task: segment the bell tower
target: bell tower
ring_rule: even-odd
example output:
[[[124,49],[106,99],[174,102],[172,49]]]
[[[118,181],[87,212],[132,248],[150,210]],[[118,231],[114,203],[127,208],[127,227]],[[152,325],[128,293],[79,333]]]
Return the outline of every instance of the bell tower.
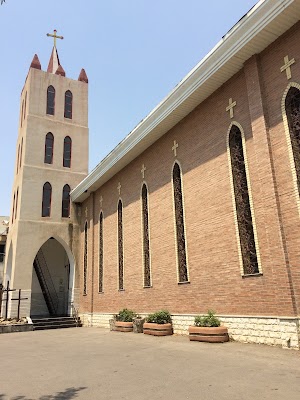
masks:
[[[88,79],[84,69],[82,69],[77,80],[68,78],[60,62],[56,46],[56,39],[63,39],[53,33],[54,43],[47,70],[43,72],[38,56],[34,56],[21,93],[19,127],[16,151],[16,162],[11,204],[11,214],[7,244],[7,253],[5,269],[5,282],[9,280],[11,288],[20,289],[28,300],[22,302],[22,316],[67,314],[76,292],[74,245],[74,233],[76,229],[76,213],[70,202],[70,191],[86,177],[88,172]],[[10,302],[10,315],[14,317],[16,302]]]

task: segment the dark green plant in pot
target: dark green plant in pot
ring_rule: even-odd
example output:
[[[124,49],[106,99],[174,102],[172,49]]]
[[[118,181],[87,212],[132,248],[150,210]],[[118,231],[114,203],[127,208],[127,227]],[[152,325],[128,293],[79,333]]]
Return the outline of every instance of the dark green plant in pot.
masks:
[[[166,310],[162,310],[151,314],[150,313],[146,320],[148,322],[152,323],[161,324],[172,323],[171,314]]]
[[[194,325],[198,327],[219,327],[220,325],[220,320],[214,315],[215,313],[214,311],[210,310],[209,309],[207,315],[203,316],[196,316],[195,319]]]
[[[133,310],[130,310],[126,308],[125,308],[119,312],[120,313],[116,315],[116,319],[117,321],[128,322],[133,322],[137,315]]]

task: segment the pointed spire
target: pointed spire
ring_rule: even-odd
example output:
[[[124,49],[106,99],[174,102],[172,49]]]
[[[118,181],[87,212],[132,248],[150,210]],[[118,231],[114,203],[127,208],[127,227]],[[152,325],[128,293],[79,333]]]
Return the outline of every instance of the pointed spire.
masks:
[[[83,82],[88,83],[88,78],[86,73],[84,69],[82,67],[80,74],[78,78],[78,81],[82,81]]]
[[[52,51],[48,66],[47,71],[47,72],[54,73],[56,72],[60,64],[60,63],[57,50],[55,46],[54,46]]]
[[[59,75],[64,76],[66,75],[64,70],[62,66],[60,65],[59,65],[55,73],[55,74]]]
[[[41,70],[41,65],[38,57],[37,54],[35,54],[31,63],[30,68],[38,69]]]

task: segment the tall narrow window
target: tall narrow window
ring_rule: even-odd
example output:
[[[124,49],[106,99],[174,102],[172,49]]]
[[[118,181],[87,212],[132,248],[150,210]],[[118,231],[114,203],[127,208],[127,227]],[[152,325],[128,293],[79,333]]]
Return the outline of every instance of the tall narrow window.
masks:
[[[68,135],[64,140],[63,158],[63,166],[66,167],[70,168],[71,166],[71,159],[72,145],[72,141],[70,137]]]
[[[44,163],[51,164],[53,163],[53,153],[54,141],[54,137],[52,133],[50,132],[48,132],[45,139],[45,148]]]
[[[100,213],[99,222],[99,292],[103,292],[103,212]]]
[[[300,90],[292,86],[289,91],[286,98],[286,110],[289,128],[293,155],[295,166],[297,178],[298,191],[300,195]]]
[[[73,97],[72,92],[68,90],[68,91],[65,92],[65,100],[64,113],[64,117],[67,118],[72,119],[72,103]]]
[[[17,217],[18,203],[18,190],[17,188],[16,197],[15,210],[15,214],[14,218],[16,221]]]
[[[88,248],[87,250],[88,242],[88,229],[87,222],[85,223],[84,234],[84,258],[83,262],[84,266],[83,275],[83,294],[86,295],[87,293],[87,261]]]
[[[15,207],[15,194],[14,192],[13,203],[12,218],[12,225],[14,221]]]
[[[118,254],[119,284],[119,290],[123,290],[124,288],[124,270],[123,249],[123,228],[122,213],[123,209],[121,200],[119,200],[118,205]]]
[[[67,183],[63,188],[62,197],[62,217],[67,218],[70,216],[70,187]]]
[[[143,236],[143,250],[144,272],[144,287],[150,287],[151,285],[150,261],[150,253],[149,230],[149,226],[148,203],[148,193],[146,184],[143,184],[142,191],[142,214]]]
[[[185,235],[184,220],[183,199],[182,194],[181,171],[179,166],[176,162],[173,169],[173,179],[174,201],[175,214],[176,228],[177,250],[178,262],[178,274],[179,282],[188,282],[188,275],[186,253],[186,244]]]
[[[23,145],[23,137],[21,140],[20,154],[19,165],[19,169],[21,168],[22,162]]]
[[[55,90],[53,86],[49,86],[47,89],[47,107],[46,111],[48,115],[54,115],[55,111]]]
[[[243,147],[242,135],[240,130],[237,126],[233,125],[229,134],[229,143],[231,163],[235,200],[237,218],[240,244],[242,256],[244,274],[246,275],[259,273],[257,254],[254,233],[248,186]]]
[[[50,183],[48,182],[46,182],[43,187],[43,191],[42,208],[42,217],[50,217],[51,211],[51,203],[52,191],[52,187]]]
[[[20,143],[18,146],[17,164],[17,169],[16,173],[18,174],[19,167],[20,153]]]
[[[22,128],[23,119],[24,105],[24,98],[22,101],[22,102],[21,117],[20,115],[21,119],[21,126]]]
[[[24,110],[24,118],[23,116],[24,120],[26,116],[26,112],[27,100],[27,91],[25,95]]]

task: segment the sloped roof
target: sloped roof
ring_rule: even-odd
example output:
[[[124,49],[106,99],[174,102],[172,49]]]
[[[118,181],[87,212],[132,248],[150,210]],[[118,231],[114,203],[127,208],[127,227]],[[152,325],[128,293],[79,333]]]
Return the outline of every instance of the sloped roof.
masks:
[[[91,192],[95,191],[149,147],[167,132],[243,67],[244,63],[254,54],[258,54],[296,23],[300,18],[300,0],[260,0],[220,41],[160,103],[123,139],[89,174],[71,193],[72,202],[83,202]]]

